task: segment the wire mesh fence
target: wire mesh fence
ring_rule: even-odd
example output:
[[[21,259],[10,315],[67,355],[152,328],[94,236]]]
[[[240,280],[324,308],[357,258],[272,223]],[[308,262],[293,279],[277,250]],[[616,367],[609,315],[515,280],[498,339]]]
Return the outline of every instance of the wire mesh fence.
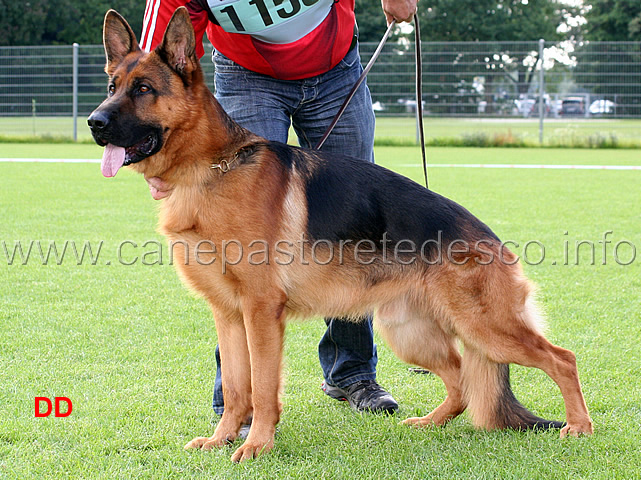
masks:
[[[423,100],[425,114],[436,135],[456,131],[451,124],[510,125],[531,122],[532,130],[537,130],[537,122],[556,125],[560,122],[571,122],[575,125],[596,125],[596,121],[618,120],[622,137],[641,135],[639,123],[625,120],[641,119],[641,44],[637,42],[554,42],[535,41],[529,42],[423,42]],[[105,58],[102,45],[0,47],[0,135],[19,135],[88,136],[85,118],[104,99],[106,92]],[[410,42],[401,41],[387,44],[367,78],[377,117],[393,117],[399,119],[385,123],[403,125],[391,133],[395,136],[413,136],[412,120],[416,110],[414,91],[414,45]],[[202,62],[210,88],[214,89],[212,63],[206,55]],[[366,43],[360,45],[363,64],[369,60],[377,45]]]
[[[548,43],[538,42],[423,42],[423,84],[426,115],[439,116],[504,117],[538,117],[539,111],[538,100],[543,97],[543,112],[546,117],[581,116],[586,117],[606,115],[618,118],[641,118],[641,45],[637,42]],[[374,99],[380,103],[379,109],[391,115],[405,114],[413,109],[414,46],[409,45],[389,45],[367,79]],[[372,50],[370,44],[361,49],[364,60],[368,59]]]

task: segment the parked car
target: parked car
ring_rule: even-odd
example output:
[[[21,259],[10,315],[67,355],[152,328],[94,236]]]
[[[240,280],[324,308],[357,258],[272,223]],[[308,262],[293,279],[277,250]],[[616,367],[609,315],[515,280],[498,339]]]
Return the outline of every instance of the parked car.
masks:
[[[519,115],[526,117],[530,115],[535,101],[534,99],[526,98],[514,99],[515,109],[514,114]]]
[[[397,102],[399,104],[404,105],[407,112],[416,112],[417,103],[415,99],[398,99]],[[422,107],[425,108],[425,103],[426,103],[423,99],[422,103]]]
[[[377,112],[383,111],[387,109],[386,108],[384,104],[379,101],[377,101],[372,104],[372,106],[374,111]]]
[[[522,115],[524,117],[539,117],[539,98],[537,96],[533,98],[522,97],[514,100],[515,108],[514,114]],[[544,95],[544,116],[549,116],[552,110],[550,105],[551,101],[548,95]]]
[[[609,100],[601,99],[593,102],[590,106],[588,111],[592,115],[614,114],[616,106],[614,102]]]
[[[562,116],[583,115],[585,114],[585,97],[575,96],[573,97],[567,97],[562,100],[561,109],[560,113]]]
[[[530,114],[529,116],[534,117],[538,117],[539,115],[539,108],[540,102],[538,97],[534,102],[531,107]],[[550,107],[548,98],[544,98],[543,107],[544,116],[549,116],[551,109]]]

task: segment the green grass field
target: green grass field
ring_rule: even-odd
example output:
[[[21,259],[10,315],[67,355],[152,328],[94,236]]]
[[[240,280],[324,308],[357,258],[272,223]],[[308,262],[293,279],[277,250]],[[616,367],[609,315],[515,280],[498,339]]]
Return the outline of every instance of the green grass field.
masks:
[[[425,117],[424,122],[427,142],[441,142],[456,141],[479,142],[479,137],[493,139],[500,145],[507,143],[519,142],[534,146],[539,145],[539,123],[537,119],[510,118],[492,119],[462,118],[443,118]],[[619,146],[628,146],[641,147],[641,120],[629,120],[594,118],[572,118],[568,119],[546,119],[544,127],[544,144],[550,146],[591,146],[605,142],[614,143]],[[56,117],[0,117],[0,139],[6,138],[42,136],[49,137],[73,137],[73,122],[72,118]],[[416,139],[416,130],[415,119],[411,117],[378,117],[377,121],[376,138],[379,143],[412,142]],[[90,141],[91,136],[84,117],[78,117],[78,141]]]
[[[216,421],[210,407],[214,375],[213,351],[217,336],[206,304],[188,293],[158,250],[165,241],[155,232],[157,207],[142,178],[125,171],[110,181],[101,177],[98,164],[0,163],[0,286],[0,478],[75,478],[98,479],[161,478],[478,479],[637,479],[641,462],[641,352],[641,215],[639,199],[640,171],[430,168],[430,188],[461,203],[489,224],[502,239],[517,242],[516,253],[527,256],[526,272],[540,287],[540,300],[549,315],[549,339],[576,352],[582,383],[595,428],[595,436],[559,440],[558,433],[476,432],[465,414],[444,428],[420,430],[398,425],[401,419],[428,412],[444,399],[444,389],[438,377],[412,374],[379,339],[378,381],[394,394],[402,408],[393,418],[359,414],[323,394],[316,349],[325,324],[319,320],[287,326],[285,408],[272,454],[238,466],[230,463],[231,447],[212,452],[184,452],[183,445],[195,435],[211,435]],[[640,165],[638,150],[615,150],[430,148],[428,154],[431,163],[499,163]],[[557,386],[540,371],[512,366],[513,389],[523,404],[544,418],[562,419],[565,411]],[[91,145],[0,145],[0,157],[99,158],[101,150]],[[70,247],[64,260],[43,265],[35,245],[28,261],[12,254],[18,241],[26,250],[33,240],[46,250],[51,243],[75,242],[79,251],[88,241],[97,257],[79,265]],[[377,162],[420,181],[418,148],[377,148]],[[74,402],[69,418],[34,418],[34,397],[66,396]],[[576,242],[593,242],[595,258],[592,263],[590,244],[583,243],[575,262]]]

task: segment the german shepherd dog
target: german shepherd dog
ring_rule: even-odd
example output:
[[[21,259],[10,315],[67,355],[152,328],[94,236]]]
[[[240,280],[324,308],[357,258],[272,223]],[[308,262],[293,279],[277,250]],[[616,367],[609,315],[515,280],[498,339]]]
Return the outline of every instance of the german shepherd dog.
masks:
[[[128,23],[112,9],[105,17],[103,37],[107,60],[108,97],[87,119],[96,142],[105,147],[101,169],[110,178],[124,165],[144,175],[154,199],[162,199],[159,228],[171,243],[178,272],[185,283],[205,298],[212,308],[220,349],[225,411],[211,438],[195,438],[184,447],[210,449],[235,441],[242,424],[252,420],[247,440],[232,455],[233,462],[253,458],[273,448],[275,428],[281,415],[280,388],[285,325],[287,318],[319,316],[347,317],[356,322],[369,312],[375,312],[375,327],[401,360],[434,371],[446,385],[447,398],[427,416],[404,420],[405,425],[441,426],[469,408],[475,426],[485,429],[560,429],[560,436],[591,434],[593,429],[579,381],[574,353],[551,344],[542,334],[542,317],[516,255],[505,248],[489,228],[460,205],[382,167],[362,161],[267,141],[240,127],[227,116],[205,84],[195,49],[195,38],[187,10],[181,7],[175,12],[157,49],[143,54]],[[540,419],[519,403],[510,388],[509,363],[542,369],[560,388],[565,403],[566,423]]]

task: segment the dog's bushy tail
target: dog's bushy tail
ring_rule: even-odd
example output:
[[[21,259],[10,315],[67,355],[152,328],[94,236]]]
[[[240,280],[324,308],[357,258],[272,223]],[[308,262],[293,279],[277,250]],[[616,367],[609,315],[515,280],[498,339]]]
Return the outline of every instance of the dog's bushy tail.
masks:
[[[558,429],[564,426],[563,422],[541,419],[525,408],[516,398],[511,388],[509,374],[509,364],[500,364],[492,361],[474,349],[466,348],[463,355],[461,372],[463,391],[468,403],[468,408],[472,416],[475,426],[489,430],[510,428],[518,430],[539,429]]]

